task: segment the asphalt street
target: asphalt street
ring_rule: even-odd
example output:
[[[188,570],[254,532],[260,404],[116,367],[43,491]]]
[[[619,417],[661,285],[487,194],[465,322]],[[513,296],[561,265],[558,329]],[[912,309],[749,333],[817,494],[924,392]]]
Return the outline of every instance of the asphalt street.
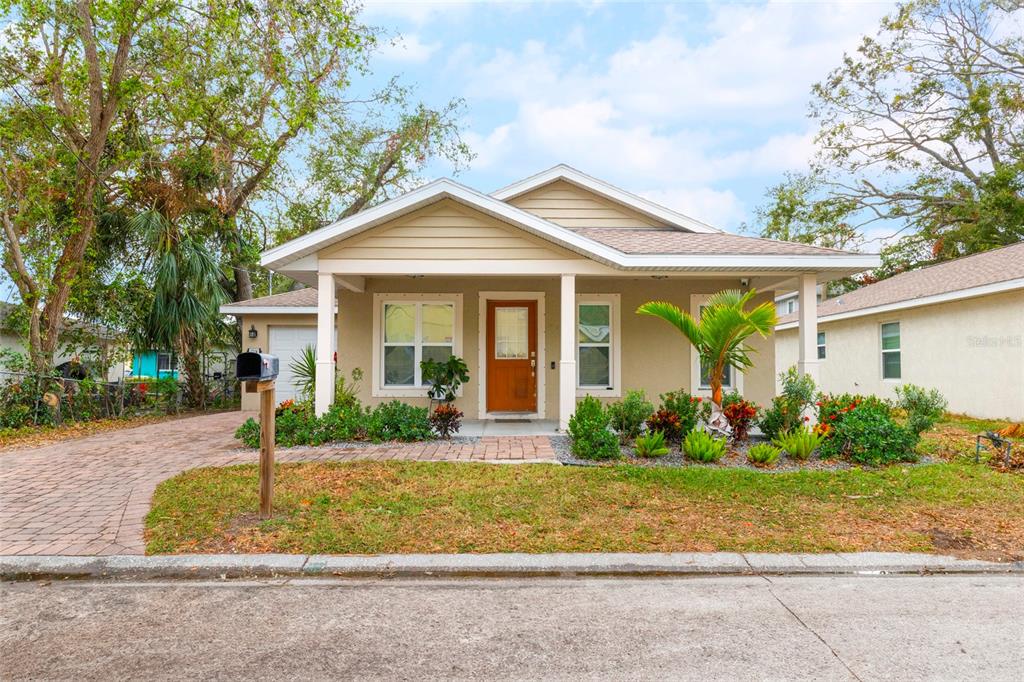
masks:
[[[919,577],[721,577],[687,578],[296,580],[241,582],[21,582],[0,585],[0,679],[39,679],[570,679],[635,679],[1024,680],[1024,577],[967,575]]]

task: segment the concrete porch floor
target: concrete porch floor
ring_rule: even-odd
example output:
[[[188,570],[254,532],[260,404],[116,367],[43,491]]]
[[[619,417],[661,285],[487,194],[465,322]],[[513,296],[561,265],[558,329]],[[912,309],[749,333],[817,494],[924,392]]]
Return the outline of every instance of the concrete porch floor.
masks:
[[[487,420],[464,420],[458,435],[468,437],[501,436],[549,436],[560,435],[557,420],[525,420],[521,421]]]

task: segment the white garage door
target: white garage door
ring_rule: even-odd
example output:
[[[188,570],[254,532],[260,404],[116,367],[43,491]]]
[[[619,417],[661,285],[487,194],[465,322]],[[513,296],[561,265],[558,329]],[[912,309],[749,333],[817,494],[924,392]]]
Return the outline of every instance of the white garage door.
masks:
[[[295,384],[291,364],[300,358],[305,346],[316,347],[316,327],[280,326],[271,326],[269,330],[269,353],[279,357],[279,375],[276,385],[276,401],[281,401],[298,398],[299,389]]]

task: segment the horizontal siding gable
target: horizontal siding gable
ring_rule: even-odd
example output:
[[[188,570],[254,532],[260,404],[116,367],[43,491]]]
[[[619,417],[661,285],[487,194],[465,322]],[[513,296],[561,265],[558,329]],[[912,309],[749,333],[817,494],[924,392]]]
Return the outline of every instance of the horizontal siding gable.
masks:
[[[527,260],[578,259],[579,255],[538,238],[515,227],[447,199],[374,228],[321,251],[319,257],[330,259],[475,260]]]
[[[629,228],[670,228],[630,208],[604,198],[563,180],[558,180],[508,200],[510,204],[560,225],[570,228],[594,227]]]

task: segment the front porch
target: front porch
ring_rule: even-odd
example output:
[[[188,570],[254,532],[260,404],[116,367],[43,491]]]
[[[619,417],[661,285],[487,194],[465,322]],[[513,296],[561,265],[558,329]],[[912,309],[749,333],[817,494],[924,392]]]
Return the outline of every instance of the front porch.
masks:
[[[455,404],[465,413],[464,435],[535,435],[566,430],[577,399],[590,394],[610,402],[621,398],[627,390],[642,389],[655,401],[660,393],[681,389],[697,395],[710,395],[709,388],[700,385],[699,358],[679,332],[660,320],[635,315],[636,307],[649,300],[669,300],[699,316],[700,305],[709,295],[726,288],[754,287],[762,292],[758,300],[771,300],[776,283],[794,279],[793,273],[775,273],[743,278],[730,274],[626,273],[616,276],[551,272],[567,263],[550,263],[546,272],[515,275],[483,273],[479,263],[447,263],[452,274],[440,275],[431,268],[410,273],[413,263],[404,263],[384,272],[382,263],[324,263],[345,272],[318,272],[316,318],[317,374],[315,408],[320,415],[335,401],[335,373],[348,377],[358,368],[364,379],[357,396],[368,405],[395,399],[425,406],[429,401],[419,366],[423,359],[461,356],[469,366],[470,380],[461,390]],[[734,377],[731,388],[764,405],[774,394],[775,365],[770,340],[754,339],[756,367]],[[801,274],[801,307],[812,315],[801,334],[814,358],[816,333],[814,312],[816,273]],[[804,359],[801,370],[813,373],[817,361]],[[352,270],[369,265],[375,271],[358,273]]]

